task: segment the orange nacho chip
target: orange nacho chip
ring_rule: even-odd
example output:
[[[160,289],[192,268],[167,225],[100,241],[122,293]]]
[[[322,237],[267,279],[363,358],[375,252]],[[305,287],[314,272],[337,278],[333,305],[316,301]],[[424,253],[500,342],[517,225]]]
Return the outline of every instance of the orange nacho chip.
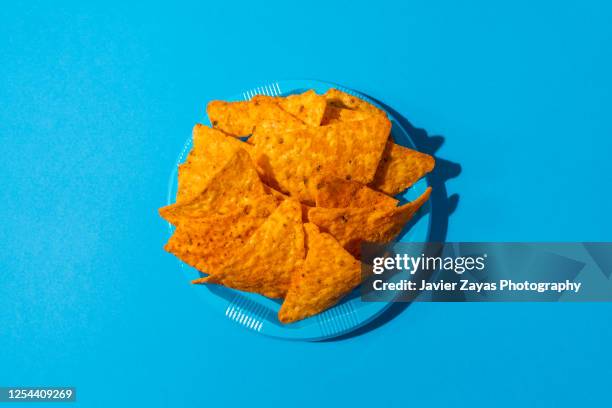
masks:
[[[176,203],[162,208],[158,211],[163,218],[175,225],[183,217],[197,218],[206,215],[212,210],[221,213],[227,212],[229,209],[251,205],[253,200],[266,194],[264,186],[260,179],[248,153],[243,149],[238,149],[228,161],[210,180],[206,186],[196,197],[184,203]]]
[[[184,203],[194,198],[206,185],[210,179],[211,175],[208,171],[202,171],[201,166],[194,165],[190,163],[186,162],[179,165],[178,170],[178,186],[176,200],[177,203]]]
[[[334,88],[330,88],[324,95],[330,105],[343,108],[347,108],[366,112],[375,115],[382,115],[386,117],[386,113],[382,110],[376,107],[370,103],[360,98]]]
[[[389,140],[387,143],[373,181],[369,185],[373,188],[390,195],[395,195],[403,191],[412,185],[426,174],[432,171],[435,165],[435,161],[433,157],[429,155],[398,145]]]
[[[373,242],[389,242],[399,234],[404,226],[430,196],[431,188],[429,188],[418,198],[412,202],[396,208],[380,208],[376,207],[354,208],[342,208],[330,209],[317,207],[309,210],[309,221],[320,227],[323,231],[328,232],[348,251],[356,256],[360,255],[360,245],[362,241]]]
[[[331,176],[322,178],[317,185],[315,196],[316,207],[334,208],[357,207],[366,207],[379,206],[392,208],[397,206],[398,200],[376,191],[364,185],[351,180],[351,181],[344,180],[336,177]]]
[[[207,109],[207,113],[213,127],[235,136],[246,136],[251,134],[256,127],[263,121],[270,121],[278,123],[285,129],[299,128],[305,126],[303,122],[281,108],[278,104],[268,100],[254,101],[226,102],[222,101],[213,101],[208,104]]]
[[[334,175],[366,184],[373,179],[390,130],[390,123],[386,117],[373,116],[362,121],[344,122],[326,126],[304,128],[282,133],[257,129],[250,142],[255,145],[254,154],[255,160],[264,180],[273,187],[292,196],[305,203],[312,203],[317,180],[326,175]]]
[[[200,124],[196,124],[193,129],[193,147],[184,163],[179,166],[178,173],[178,181],[177,202],[181,203],[188,201],[193,198],[202,191],[210,180],[229,160],[236,151],[241,148],[248,150],[253,149],[251,146],[218,130]]]
[[[308,250],[302,271],[298,271],[294,276],[285,299],[278,314],[279,320],[283,323],[291,323],[317,314],[333,306],[361,282],[361,264],[356,260],[330,235],[319,231],[315,225],[309,223],[304,225]]]
[[[353,121],[358,120],[362,120],[367,118],[373,114],[364,111],[351,109],[328,104],[326,108],[325,112],[321,121],[321,125],[326,125],[341,122]]]
[[[253,97],[252,101],[271,101],[276,103],[284,110],[299,119],[306,124],[312,126],[319,126],[326,111],[327,101],[325,97],[316,93],[312,89],[301,94],[290,95],[285,97],[275,97],[263,95],[257,95]]]
[[[236,253],[230,262],[226,264],[206,278],[197,279],[192,283],[214,283],[245,291],[259,293],[270,298],[283,298],[287,292],[293,273],[301,267],[305,256],[304,237],[300,204],[294,200],[285,200]]]
[[[193,147],[190,153],[199,152],[207,156],[207,159],[214,158],[229,158],[237,149],[241,148],[247,150],[251,149],[250,145],[246,144],[240,140],[217,129],[212,128],[208,126],[200,124],[195,124],[193,131]]]
[[[267,193],[272,195],[276,200],[279,204],[280,203],[286,199],[287,199],[291,198],[289,196],[269,186],[264,184]],[[307,223],[308,217],[308,212],[311,207],[312,209],[312,207],[302,203],[300,203],[302,212],[303,221]]]
[[[186,263],[205,273],[210,273],[216,270],[223,264],[227,263],[235,253],[270,215],[278,205],[277,199],[269,195],[265,195],[256,200],[253,205],[234,209],[224,214],[219,214],[211,211],[197,218],[183,217],[176,221],[178,225],[175,231],[165,246],[165,250],[173,254]]]

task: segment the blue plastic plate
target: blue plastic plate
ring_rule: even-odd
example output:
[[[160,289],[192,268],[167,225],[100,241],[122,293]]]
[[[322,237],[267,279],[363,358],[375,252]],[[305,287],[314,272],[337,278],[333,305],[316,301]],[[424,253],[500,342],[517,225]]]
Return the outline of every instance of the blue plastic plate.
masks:
[[[242,326],[261,334],[278,338],[313,341],[327,339],[346,334],[368,323],[384,312],[392,304],[388,302],[361,302],[358,288],[347,296],[336,306],[320,314],[298,322],[286,325],[280,323],[277,318],[277,313],[280,307],[280,301],[266,298],[262,296],[215,285],[191,285],[211,307]],[[360,93],[335,84],[313,80],[282,80],[245,91],[240,95],[223,99],[229,101],[249,100],[255,94],[276,95],[290,95],[312,89],[321,94],[333,87],[360,97],[383,109],[380,105]],[[428,242],[431,217],[431,207],[428,201],[421,209],[424,215],[404,230],[399,237],[400,242]],[[183,162],[192,145],[191,136],[186,142],[171,175],[168,196],[168,205],[175,201],[177,189],[177,173],[178,165]],[[411,148],[415,147],[408,134],[391,112],[387,112],[392,124],[392,135],[395,142]],[[402,200],[413,201],[427,188],[427,179],[423,178],[399,197]],[[181,268],[186,275],[185,279],[192,280],[202,275],[197,270],[179,261]],[[169,224],[170,234],[174,228]],[[210,124],[206,118],[205,123]]]

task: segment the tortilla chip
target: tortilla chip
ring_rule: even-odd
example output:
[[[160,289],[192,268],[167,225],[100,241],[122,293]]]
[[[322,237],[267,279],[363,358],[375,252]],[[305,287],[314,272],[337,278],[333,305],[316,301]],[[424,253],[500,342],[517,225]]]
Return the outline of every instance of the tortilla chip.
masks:
[[[389,140],[387,143],[373,181],[369,185],[373,188],[390,195],[395,195],[403,191],[412,185],[426,174],[432,171],[435,165],[435,161],[432,156],[398,145]]]
[[[284,110],[276,103],[266,100],[258,101],[253,101],[228,102],[220,101],[213,101],[208,104],[207,109],[207,113],[213,127],[235,136],[245,136],[250,135],[258,124],[265,120],[280,123],[284,128],[288,129],[297,128],[305,126],[303,122]]]
[[[311,126],[319,126],[323,117],[327,105],[327,101],[325,97],[316,93],[312,90],[296,95],[291,95],[281,99],[279,103],[282,108],[307,124]]]
[[[357,110],[367,112],[374,115],[382,115],[386,117],[386,113],[382,110],[376,107],[370,103],[358,97],[331,87],[324,95],[327,100],[329,105]]]
[[[201,151],[209,155],[216,155],[225,157],[229,157],[238,148],[243,148],[247,150],[251,147],[250,146],[218,129],[215,129],[205,125],[199,124],[195,124],[193,131],[193,150]]]
[[[350,109],[328,104],[326,107],[325,112],[321,121],[321,125],[327,125],[340,122],[345,122],[349,121],[362,120],[368,118],[372,114],[365,111]]]
[[[229,160],[236,151],[241,148],[248,150],[252,149],[251,146],[237,139],[227,135],[220,131],[200,124],[196,124],[193,129],[193,147],[187,157],[185,162],[179,166],[178,173],[178,188],[176,201],[180,203],[186,202],[192,199],[204,189],[210,180]]]
[[[398,200],[376,191],[364,185],[351,180],[349,181],[330,176],[320,180],[317,186],[315,197],[316,207],[334,208],[357,207],[367,207],[378,206],[391,208],[396,207]]]
[[[362,241],[383,243],[393,240],[401,231],[404,226],[429,197],[432,189],[428,187],[425,192],[413,202],[394,208],[367,207],[363,208],[342,208],[332,209],[319,207],[310,209],[308,216],[310,221],[318,226],[324,231],[329,233],[348,251],[358,257],[360,253],[360,245]]]
[[[278,104],[284,110],[299,119],[306,124],[312,126],[319,126],[325,113],[327,102],[325,97],[316,93],[312,89],[301,94],[290,95],[285,97],[276,97],[261,95],[254,96],[252,100],[267,101],[272,101]]]
[[[178,186],[176,198],[176,203],[184,203],[194,198],[201,192],[208,182],[210,178],[210,173],[199,166],[194,166],[193,164],[185,162],[187,163],[180,164],[178,168]]]
[[[287,294],[278,314],[279,321],[283,323],[289,323],[304,319],[319,313],[333,306],[361,283],[361,268],[360,263],[344,250],[336,240],[328,234],[320,232],[315,225],[309,223],[304,225],[308,250],[302,271],[298,271],[293,277]]]
[[[186,263],[205,273],[210,273],[216,270],[222,265],[230,261],[235,253],[270,215],[278,205],[277,201],[270,194],[257,199],[253,207],[249,206],[235,209],[225,214],[219,214],[212,211],[198,218],[191,218],[187,217],[181,218],[177,221],[178,226],[163,249],[173,254]]]
[[[213,283],[220,284],[239,290],[258,293],[271,298],[281,298],[286,295],[293,273],[301,267],[305,256],[304,235],[300,205],[296,200],[285,200],[236,253],[231,260],[217,271],[213,271],[211,276],[194,280],[193,283]]]
[[[264,186],[260,179],[248,153],[243,149],[238,149],[223,167],[210,180],[202,192],[192,199],[184,203],[176,203],[162,208],[158,211],[162,217],[174,225],[183,217],[198,218],[209,214],[212,209],[218,213],[224,213],[231,209],[253,205],[253,200],[266,194]]]
[[[286,199],[290,197],[289,196],[265,184],[264,183],[264,188],[266,192],[266,193],[271,195],[276,199],[279,204]]]
[[[385,117],[373,116],[365,120],[350,122],[343,122],[327,126],[303,128],[287,132],[269,132],[258,128],[251,138],[255,147],[253,156],[265,182],[278,190],[287,193],[301,201],[310,204],[314,202],[314,192],[318,179],[326,175],[333,175],[365,184],[369,183],[373,178],[389,134],[391,124]]]
[[[264,184],[267,193],[272,195],[277,201],[279,204],[286,199],[287,199],[291,198],[289,196],[269,186]],[[308,222],[308,220],[307,215],[310,208],[313,208],[310,206],[306,205],[300,202],[301,206],[302,214],[303,218],[303,222]]]

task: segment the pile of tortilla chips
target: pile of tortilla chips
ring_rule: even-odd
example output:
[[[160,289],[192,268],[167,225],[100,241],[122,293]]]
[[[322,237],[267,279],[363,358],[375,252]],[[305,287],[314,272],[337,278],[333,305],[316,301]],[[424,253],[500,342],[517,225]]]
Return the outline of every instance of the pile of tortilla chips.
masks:
[[[393,240],[430,195],[429,188],[416,200],[401,206],[393,196],[403,191],[434,168],[434,159],[430,156],[395,144],[390,137],[391,123],[383,111],[361,99],[336,89],[331,89],[323,95],[311,91],[285,97],[257,95],[249,101],[239,102],[212,101],[206,109],[213,128],[198,124],[193,129],[193,148],[178,170],[178,190],[176,203],[159,209],[161,216],[176,227],[164,249],[207,275],[193,283],[221,285],[284,300],[277,316],[282,323],[295,322],[329,309],[361,282],[360,246],[362,242],[388,242]]]

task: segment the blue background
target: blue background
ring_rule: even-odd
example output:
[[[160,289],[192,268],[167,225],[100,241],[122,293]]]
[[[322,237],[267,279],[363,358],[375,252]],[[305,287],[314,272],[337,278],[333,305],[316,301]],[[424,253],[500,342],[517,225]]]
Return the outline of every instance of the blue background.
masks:
[[[337,406],[516,406],[607,405],[612,371],[612,304],[414,304],[379,328],[344,340],[320,343],[285,342],[256,335],[211,312],[180,273],[174,258],[161,250],[168,231],[155,210],[165,203],[169,173],[193,124],[204,119],[205,103],[280,78],[315,78],[341,83],[385,102],[430,135],[444,136],[436,156],[461,165],[461,173],[446,183],[448,193],[460,196],[449,222],[447,241],[611,241],[610,201],[612,134],[612,7],[605,1],[562,2],[428,1],[406,2],[251,2],[151,3],[143,7],[118,3],[46,5],[5,4],[0,11],[0,220],[0,385],[75,385],[81,406]]]

